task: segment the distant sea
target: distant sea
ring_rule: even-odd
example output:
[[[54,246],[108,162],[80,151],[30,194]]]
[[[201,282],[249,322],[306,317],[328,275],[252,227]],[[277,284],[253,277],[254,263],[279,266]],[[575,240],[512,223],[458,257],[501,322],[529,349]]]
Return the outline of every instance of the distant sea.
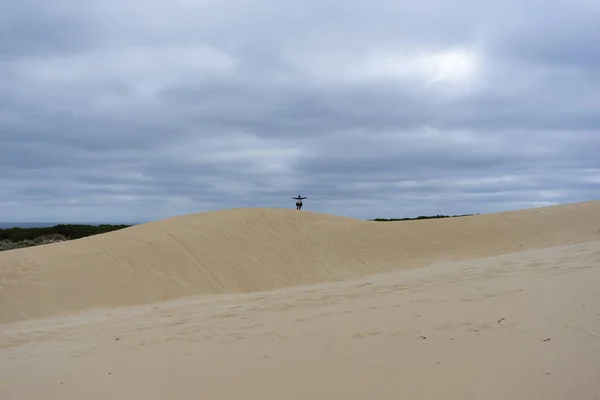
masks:
[[[121,222],[117,223],[113,222],[0,222],[0,229],[4,229],[16,227],[23,228],[49,227],[51,227],[60,224],[72,224],[93,225],[97,226],[103,224],[118,225],[122,224],[127,225],[136,225],[140,223],[133,223]]]

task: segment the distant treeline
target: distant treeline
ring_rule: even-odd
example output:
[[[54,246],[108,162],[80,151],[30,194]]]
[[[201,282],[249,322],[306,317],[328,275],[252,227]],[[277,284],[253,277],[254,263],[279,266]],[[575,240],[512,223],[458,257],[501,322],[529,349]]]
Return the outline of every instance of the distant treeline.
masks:
[[[463,217],[467,216],[480,215],[478,214],[464,214],[460,215],[441,215],[425,216],[421,216],[410,218],[377,218],[370,220],[373,221],[383,222],[394,221],[401,221],[418,220],[433,219],[448,218]]]
[[[0,241],[20,242],[26,240],[34,240],[39,237],[53,235],[59,235],[63,237],[67,240],[71,240],[109,232],[129,227],[132,225],[114,225],[104,224],[100,225],[66,224],[60,224],[50,227],[21,228],[17,227],[5,229],[0,229]]]

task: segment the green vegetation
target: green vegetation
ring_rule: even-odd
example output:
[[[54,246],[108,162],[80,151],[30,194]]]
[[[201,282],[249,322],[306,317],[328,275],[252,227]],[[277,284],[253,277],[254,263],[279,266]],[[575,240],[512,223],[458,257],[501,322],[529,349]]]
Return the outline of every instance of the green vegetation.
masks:
[[[19,228],[0,229],[0,251],[9,250],[40,245],[54,243],[86,237],[109,232],[129,227],[130,225],[107,225],[109,224],[97,225],[60,224],[51,227]]]
[[[421,220],[430,219],[451,218],[477,215],[479,214],[463,214],[461,215],[441,215],[425,216],[421,216],[410,218],[377,218],[370,220],[373,221],[381,222],[398,221]]]

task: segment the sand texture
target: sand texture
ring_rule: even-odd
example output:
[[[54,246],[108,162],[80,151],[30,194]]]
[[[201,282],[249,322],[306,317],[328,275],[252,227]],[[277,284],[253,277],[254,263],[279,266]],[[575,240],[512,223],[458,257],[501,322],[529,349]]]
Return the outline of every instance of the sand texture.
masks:
[[[240,209],[178,217],[75,241],[0,253],[0,399],[276,399],[600,399],[600,201],[453,219],[381,223],[348,219],[303,211]]]

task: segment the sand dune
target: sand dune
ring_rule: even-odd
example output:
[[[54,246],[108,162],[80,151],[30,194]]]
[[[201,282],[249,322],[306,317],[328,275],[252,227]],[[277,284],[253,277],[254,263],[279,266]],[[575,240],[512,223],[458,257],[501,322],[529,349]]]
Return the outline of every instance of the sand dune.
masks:
[[[338,282],[309,285],[258,293],[192,297],[159,304],[97,310],[70,316],[0,325],[0,398],[4,400],[39,399],[181,399],[275,399],[380,399],[513,400],[600,399],[600,241],[430,267],[399,271]]]
[[[392,399],[503,400],[600,399],[600,201],[454,219],[385,223],[361,221],[295,210],[232,210],[177,217],[70,242],[0,253],[0,399],[199,399]]]
[[[402,269],[421,267],[437,263],[481,258],[540,248],[600,240],[600,201],[493,214],[449,219],[384,223],[358,220],[310,212],[284,209],[237,209],[182,216],[136,226],[119,231],[67,242],[0,253],[0,323],[37,318],[101,307],[137,305],[201,294],[239,293],[270,290],[298,285],[333,281]]]

